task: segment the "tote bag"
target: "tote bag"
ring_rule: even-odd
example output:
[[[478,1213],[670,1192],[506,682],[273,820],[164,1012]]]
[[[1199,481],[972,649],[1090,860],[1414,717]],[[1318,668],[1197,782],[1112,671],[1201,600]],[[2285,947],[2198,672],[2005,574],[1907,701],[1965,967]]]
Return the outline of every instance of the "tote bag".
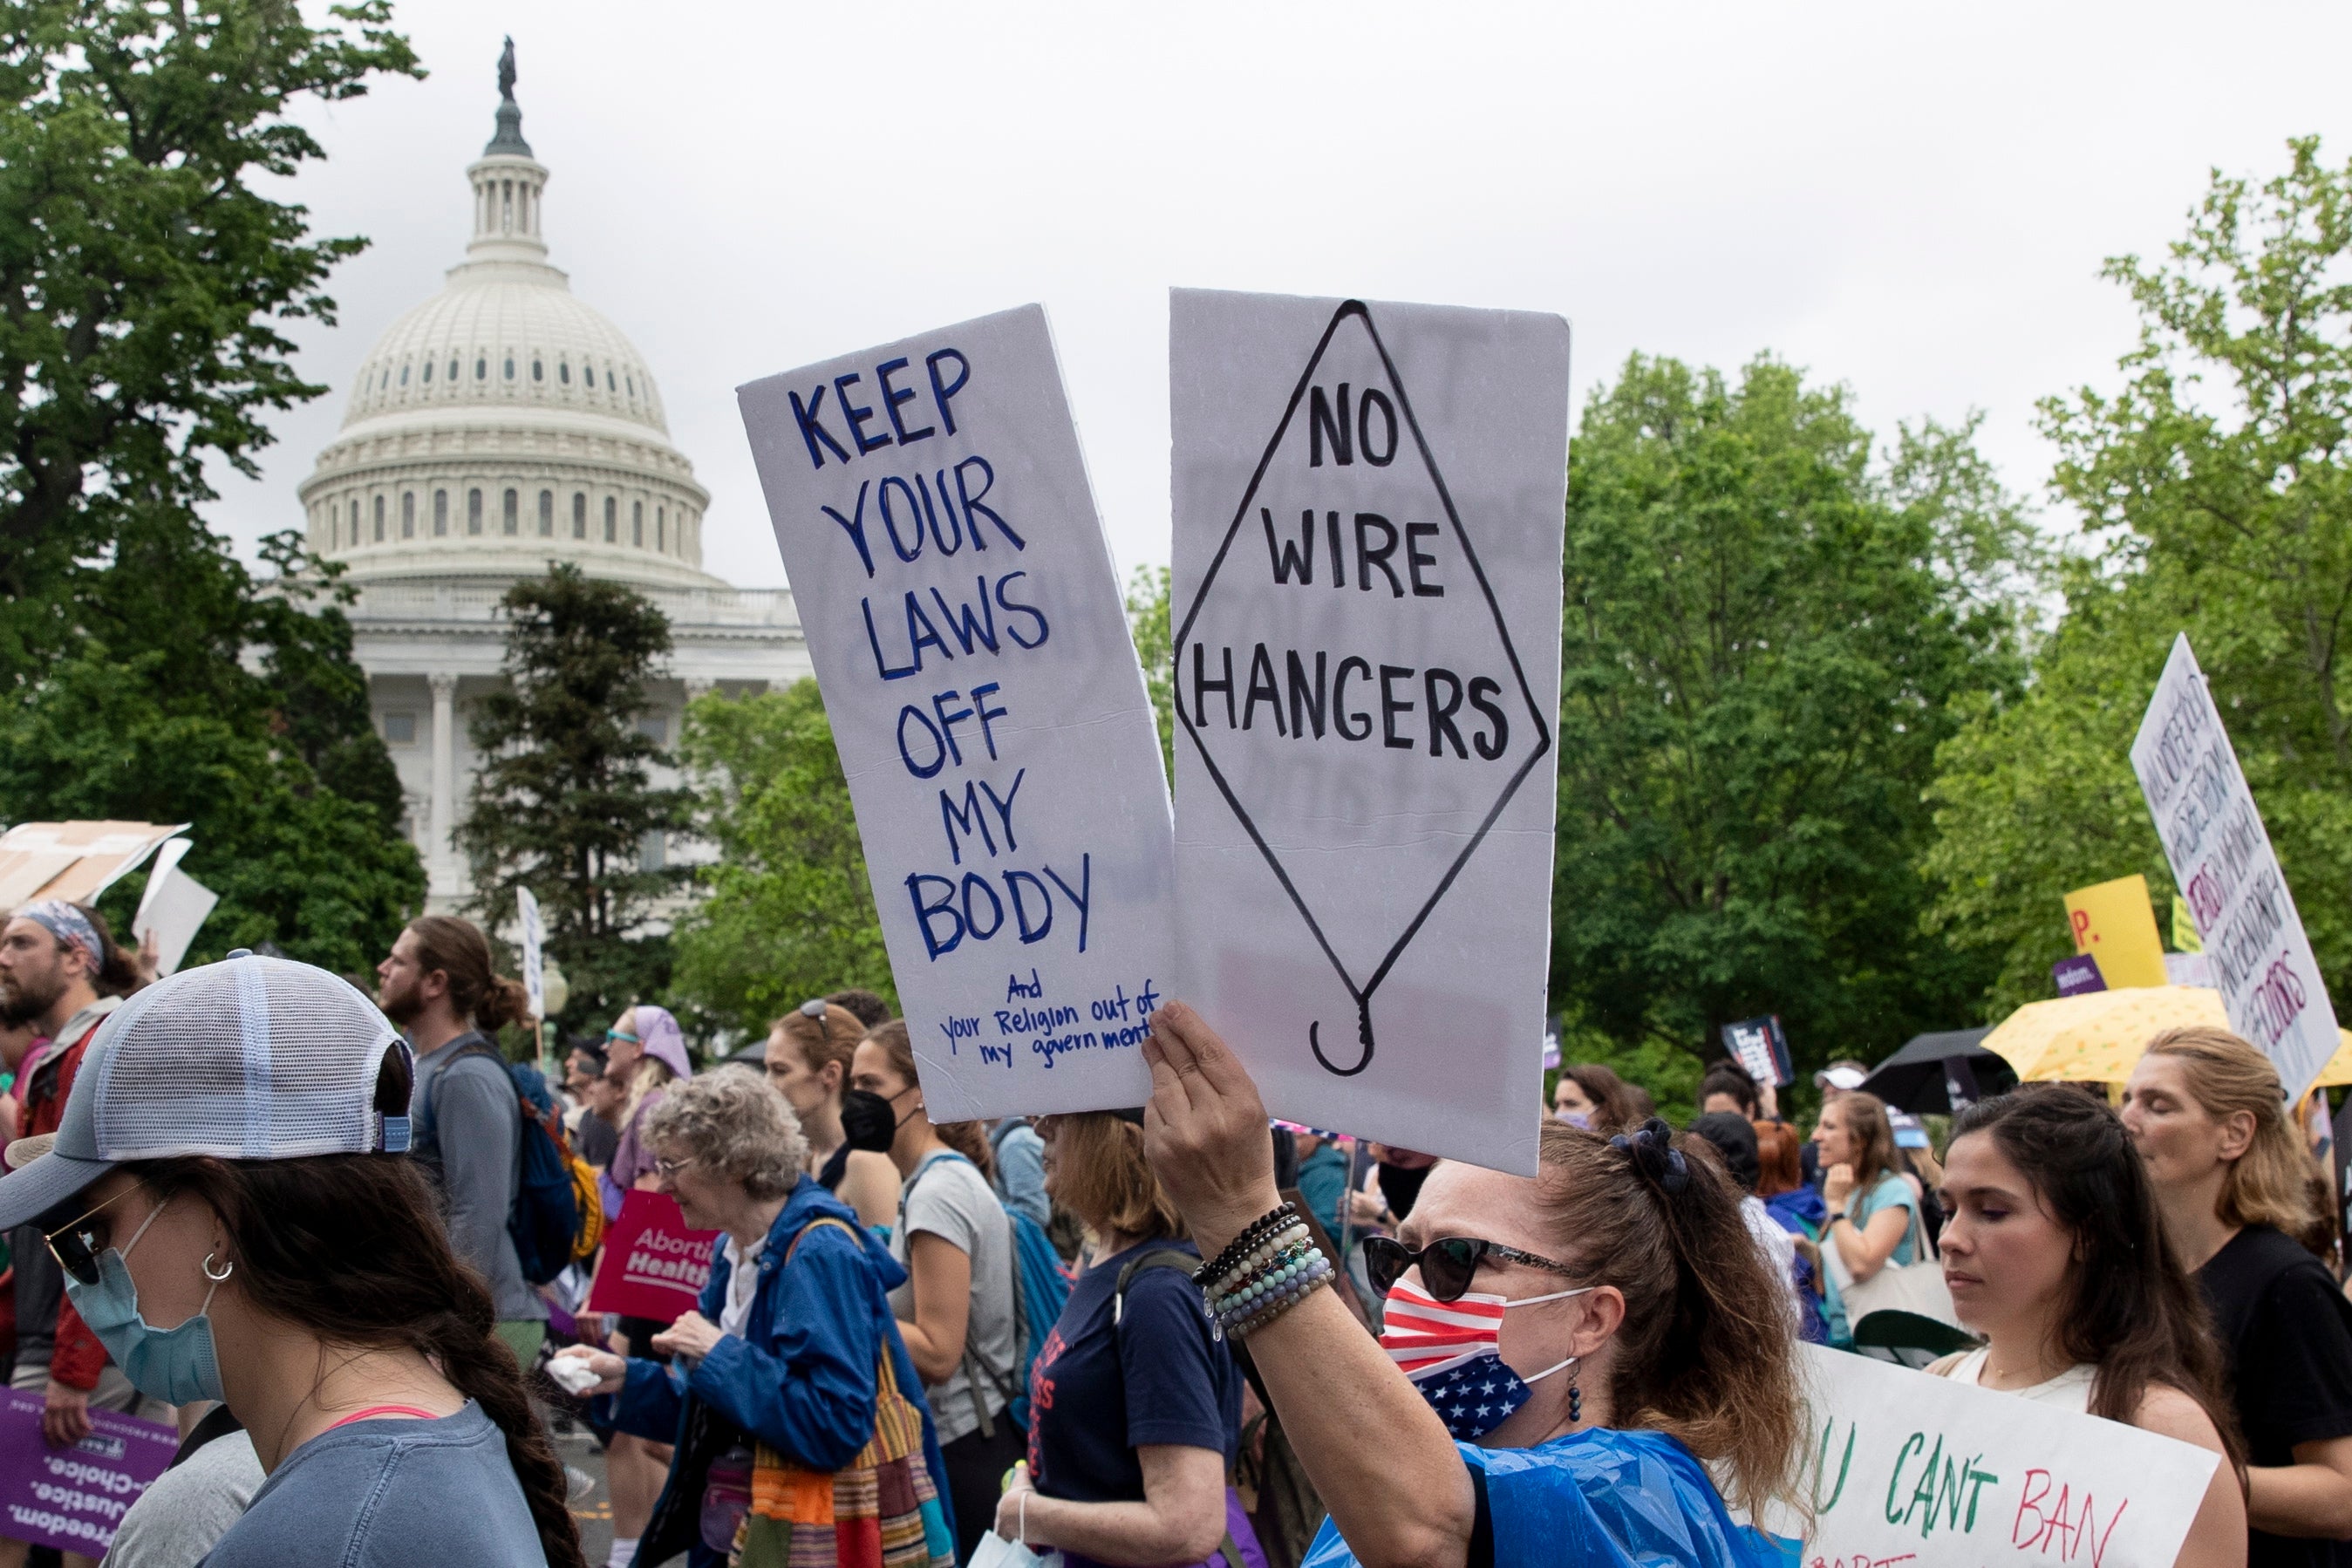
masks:
[[[1910,1207],[1910,1232],[1916,1261],[1906,1266],[1888,1262],[1866,1281],[1842,1281],[1841,1292],[1850,1328],[1872,1312],[1889,1310],[1911,1312],[1957,1327],[1960,1326],[1937,1259],[1926,1237],[1916,1207]],[[1825,1256],[1834,1251],[1834,1243],[1823,1246]]]

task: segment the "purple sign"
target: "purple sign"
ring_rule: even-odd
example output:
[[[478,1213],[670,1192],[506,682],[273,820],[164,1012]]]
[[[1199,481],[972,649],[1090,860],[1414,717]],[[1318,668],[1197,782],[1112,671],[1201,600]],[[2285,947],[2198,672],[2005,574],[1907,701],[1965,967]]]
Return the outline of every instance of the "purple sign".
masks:
[[[89,1413],[92,1430],[79,1443],[68,1448],[50,1448],[41,1432],[42,1398],[22,1391],[0,1390],[0,1535],[92,1557],[103,1556],[128,1506],[170,1465],[180,1437],[172,1427],[97,1410]]]
[[[2060,961],[2053,965],[2053,973],[2059,997],[2065,997],[2104,991],[2107,988],[2095,957],[2088,954],[2079,954]]]

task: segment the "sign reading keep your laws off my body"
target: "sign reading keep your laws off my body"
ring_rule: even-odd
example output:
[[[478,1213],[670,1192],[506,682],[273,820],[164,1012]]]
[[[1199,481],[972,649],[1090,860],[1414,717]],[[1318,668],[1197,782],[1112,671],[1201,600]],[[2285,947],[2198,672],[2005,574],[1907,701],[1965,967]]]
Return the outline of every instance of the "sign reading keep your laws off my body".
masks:
[[[1155,728],[1043,311],[1030,305],[760,381],[739,389],[742,415],[850,790],[892,968],[934,1121],[1139,1105],[1150,1090],[1139,1047],[1171,974],[1171,826]]]

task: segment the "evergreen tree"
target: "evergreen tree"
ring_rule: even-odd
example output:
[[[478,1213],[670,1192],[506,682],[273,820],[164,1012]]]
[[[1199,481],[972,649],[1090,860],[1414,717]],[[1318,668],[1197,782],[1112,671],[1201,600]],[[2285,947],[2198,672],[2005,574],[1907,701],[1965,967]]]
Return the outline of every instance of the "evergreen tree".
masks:
[[[638,999],[650,1000],[668,984],[670,939],[650,930],[688,874],[682,867],[650,863],[649,845],[690,826],[690,791],[654,786],[650,770],[673,761],[635,722],[646,711],[646,686],[672,646],[667,620],[651,601],[623,585],[589,579],[574,564],[558,563],[544,577],[517,582],[505,595],[507,688],[478,701],[469,728],[474,745],[483,759],[457,840],[470,859],[477,893],[474,910],[493,931],[509,929],[517,916],[516,889],[528,887],[541,904],[548,950],[563,967],[572,994],[560,1021],[567,1028],[604,1021]]]

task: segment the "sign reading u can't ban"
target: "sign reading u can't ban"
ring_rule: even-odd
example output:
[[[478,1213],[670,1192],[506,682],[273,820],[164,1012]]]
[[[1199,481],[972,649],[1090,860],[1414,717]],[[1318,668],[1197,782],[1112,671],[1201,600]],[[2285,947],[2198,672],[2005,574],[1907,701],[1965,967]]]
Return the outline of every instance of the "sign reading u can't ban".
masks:
[[[1570,331],[1558,316],[1179,289],[1171,299],[1178,921],[1186,987],[1244,1057],[1276,1114],[1503,1169],[1534,1173],[1549,937]]]
[[[2184,633],[2176,639],[2130,753],[2176,881],[2196,927],[2232,1028],[2272,1058],[2291,1100],[2302,1097],[2341,1043],[2333,1006],[2275,852],[2206,682]]]

